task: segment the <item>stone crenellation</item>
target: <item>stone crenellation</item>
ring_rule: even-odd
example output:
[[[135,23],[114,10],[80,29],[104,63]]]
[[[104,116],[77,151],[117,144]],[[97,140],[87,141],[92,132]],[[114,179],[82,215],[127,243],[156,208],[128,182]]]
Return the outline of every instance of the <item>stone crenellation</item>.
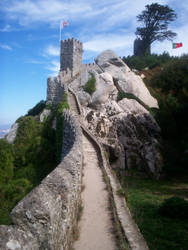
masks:
[[[90,71],[94,70],[98,71],[99,70],[99,66],[95,63],[89,63],[87,64],[83,64],[82,67],[82,71],[87,70],[87,71],[92,70]]]
[[[2,225],[0,227],[0,250],[7,250],[14,249],[19,250],[28,250],[47,249],[51,250],[55,249],[62,250],[67,250],[71,248],[71,244],[73,240],[73,229],[77,222],[77,214],[80,201],[82,169],[82,135],[81,128],[72,114],[68,111],[64,111],[64,128],[63,137],[67,144],[63,143],[62,156],[62,162],[43,180],[39,186],[34,189],[20,201],[12,211],[11,213],[12,225],[8,226]]]
[[[61,101],[62,95],[65,92],[67,92],[67,82],[71,80],[72,76],[71,70],[69,69],[67,69],[63,71],[60,71],[58,76],[53,78],[51,77],[50,76],[47,80],[47,103],[57,104],[57,103]]]
[[[63,71],[68,69],[71,70],[72,74],[72,76],[76,75],[80,70],[82,63],[83,45],[81,42],[73,38],[72,39],[68,39],[63,41],[61,41],[60,62],[60,71]]]

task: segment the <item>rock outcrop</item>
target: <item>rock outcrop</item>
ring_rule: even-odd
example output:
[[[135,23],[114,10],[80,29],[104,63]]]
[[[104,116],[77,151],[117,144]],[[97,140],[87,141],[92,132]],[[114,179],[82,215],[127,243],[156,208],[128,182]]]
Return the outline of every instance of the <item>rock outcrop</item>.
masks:
[[[9,132],[6,136],[6,138],[5,136],[6,140],[10,143],[13,143],[16,137],[17,132],[18,128],[18,123],[14,123],[11,128]]]
[[[151,96],[151,95],[145,85],[141,77],[130,70],[128,66],[112,51],[111,50],[107,50],[102,53],[96,58],[96,62],[104,71],[109,73],[113,78],[116,84],[118,89],[123,91],[126,93],[131,93],[142,101],[147,105],[150,107],[153,107],[158,108],[157,100]]]
[[[70,83],[71,87],[77,95],[83,108],[84,120],[85,125],[109,151],[113,159],[116,159],[116,167],[127,169],[138,169],[139,171],[143,171],[157,179],[160,175],[162,164],[162,160],[160,152],[160,146],[159,142],[160,138],[160,129],[155,120],[146,108],[147,107],[157,108],[158,104],[156,99],[152,97],[145,85],[141,77],[132,72],[126,64],[111,50],[107,50],[100,54],[96,59],[94,64],[83,68],[79,76],[74,82]],[[91,95],[85,92],[83,86],[86,84],[90,77],[91,73],[95,76],[96,82],[96,91]],[[122,100],[118,101],[118,92],[123,92],[125,97]]]

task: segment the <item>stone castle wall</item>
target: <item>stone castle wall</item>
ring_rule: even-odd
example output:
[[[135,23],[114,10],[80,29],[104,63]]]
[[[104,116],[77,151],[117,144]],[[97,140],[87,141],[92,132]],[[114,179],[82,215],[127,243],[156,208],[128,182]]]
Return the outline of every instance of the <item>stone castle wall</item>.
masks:
[[[87,71],[85,70],[89,71],[91,70],[92,71],[93,70],[101,72],[100,68],[99,67],[96,63],[90,63],[86,64],[82,64],[82,69],[81,67],[82,71]]]
[[[54,103],[52,104],[57,103],[60,101],[60,97],[61,98],[64,91],[64,89],[62,85],[61,87],[61,82],[59,77],[51,78],[51,77],[47,79],[47,103],[49,104]]]
[[[47,103],[50,104],[55,104],[59,103],[62,99],[62,96],[64,92],[67,92],[67,83],[72,77],[72,73],[68,68],[67,70],[61,71],[60,71],[58,76],[53,78],[51,77],[50,76],[47,80]]]
[[[63,135],[64,141],[62,153],[63,159],[61,163],[43,180],[39,186],[34,189],[18,203],[11,213],[12,225],[8,226],[0,225],[0,249],[3,250],[35,250],[39,249],[60,250],[68,250],[72,241],[72,231],[77,219],[77,212],[80,201],[82,168],[82,133],[80,127],[75,119],[69,111],[64,111],[64,133]]]

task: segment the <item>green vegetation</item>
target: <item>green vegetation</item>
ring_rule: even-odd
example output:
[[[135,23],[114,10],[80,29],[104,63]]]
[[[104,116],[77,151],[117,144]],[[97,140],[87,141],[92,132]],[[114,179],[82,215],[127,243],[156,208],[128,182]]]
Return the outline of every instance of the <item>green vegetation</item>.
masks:
[[[188,201],[187,201],[180,197],[170,197],[172,198],[165,199],[163,203],[162,203],[160,208],[159,209],[160,214],[167,217],[173,218],[188,219]]]
[[[89,93],[91,95],[95,92],[96,88],[96,81],[95,77],[93,73],[91,73],[91,77],[87,82],[83,88],[85,92]]]
[[[188,111],[188,54],[181,57],[171,57],[165,53],[162,55],[154,55],[142,57],[128,57],[123,59],[131,68],[135,68],[141,70],[138,74],[144,73],[146,77],[144,80],[151,93],[158,99],[160,109],[153,110],[153,113],[162,130],[162,140],[164,165],[163,170],[163,180],[156,181],[146,178],[134,172],[116,169],[116,173],[120,180],[122,185],[122,189],[118,190],[118,194],[124,196],[128,203],[132,214],[151,250],[164,250],[168,249],[172,250],[181,249],[183,250],[188,249],[188,239],[187,235],[188,229],[188,201],[188,184],[187,180],[188,168],[188,120],[186,115]],[[128,98],[123,93],[119,93],[118,98]],[[149,57],[153,60],[148,64],[146,63]],[[148,67],[148,70],[143,70],[144,67]]]
[[[158,99],[160,109],[150,110],[150,113],[154,116],[162,130],[164,167],[164,171],[169,175],[174,175],[184,172],[188,173],[188,127],[186,114],[188,111],[188,70],[187,66],[188,62],[188,54],[181,57],[170,57],[166,52],[161,55],[154,55],[142,57],[135,57],[135,56],[124,58],[123,59],[131,68],[142,69],[147,66],[151,69],[143,71],[146,77],[144,80],[151,94]],[[134,98],[124,93],[118,93],[118,100],[125,97],[128,98]],[[154,64],[156,67],[152,68]],[[148,60],[150,58],[150,63]]]
[[[9,224],[11,223],[9,214],[18,201],[20,201],[31,189],[40,184],[41,180],[55,168],[60,160],[59,156],[61,152],[63,128],[63,122],[62,111],[64,108],[68,108],[67,100],[67,96],[63,95],[62,101],[57,107],[53,107],[51,114],[44,122],[40,123],[39,118],[36,114],[39,114],[42,110],[40,105],[44,106],[42,101],[29,111],[27,115],[18,119],[19,126],[17,132],[16,138],[13,144],[9,144],[5,139],[0,139],[0,197],[1,201],[0,206],[0,224]],[[57,132],[52,127],[52,123],[56,116]]]
[[[188,229],[188,221],[184,216],[184,220],[180,219],[178,215],[182,214],[181,210],[185,203],[177,201],[175,205],[168,205],[168,206],[167,210],[166,209],[166,199],[169,198],[174,200],[173,196],[184,196],[188,198],[188,183],[183,181],[171,180],[163,180],[157,181],[137,176],[130,176],[131,174],[129,172],[129,177],[122,173],[121,172],[122,177],[118,176],[121,180],[122,186],[125,191],[120,191],[121,196],[124,193],[134,219],[141,231],[148,244],[150,250],[164,250],[168,249],[173,250],[180,249],[184,250],[188,249],[188,239],[187,235]],[[167,211],[169,207],[173,208],[172,212],[174,212],[174,216],[172,217],[161,215],[161,208]]]
[[[171,56],[166,52],[164,52],[164,53],[160,55],[154,54],[143,56],[131,56],[123,57],[122,60],[132,69],[142,70],[145,68],[153,69],[153,68],[158,66],[162,66],[166,63],[170,61],[173,57],[169,57]]]
[[[27,115],[30,116],[34,116],[39,115],[42,110],[46,107],[46,102],[43,100],[42,100],[37,104],[33,107],[33,108],[28,111]]]
[[[162,129],[162,135],[164,143],[164,151],[165,169],[168,174],[176,174],[181,172],[188,173],[188,122],[186,114],[188,113],[188,55],[185,55],[179,58],[175,58],[168,63],[164,66],[162,71],[157,74],[154,74],[148,83],[153,90],[155,95],[158,100],[160,109],[156,112],[155,117],[159,124]]]
[[[173,9],[172,9],[167,5],[161,5],[157,3],[152,3],[151,5],[147,5],[145,6],[145,10],[141,11],[143,12],[137,16],[137,22],[141,22],[142,26],[137,28],[135,33],[142,43],[141,49],[141,53],[144,55],[147,53],[151,54],[150,53],[150,48],[151,44],[155,41],[163,41],[166,39],[171,40],[176,37],[176,33],[175,33],[168,29],[168,26],[170,22],[174,21],[177,17]]]
[[[69,109],[69,105],[67,99],[67,95],[65,92],[62,97],[62,101],[58,104],[57,108],[56,117],[56,154],[57,162],[59,163],[61,159],[62,147],[63,130],[63,118],[64,120],[62,113],[64,108],[65,109]]]

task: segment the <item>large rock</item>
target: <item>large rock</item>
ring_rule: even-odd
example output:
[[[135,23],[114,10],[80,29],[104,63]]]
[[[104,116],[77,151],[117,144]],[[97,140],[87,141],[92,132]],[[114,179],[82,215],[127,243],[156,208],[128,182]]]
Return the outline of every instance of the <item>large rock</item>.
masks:
[[[126,93],[130,93],[137,97],[146,104],[150,107],[153,107],[158,108],[158,104],[156,99],[152,97],[145,85],[141,77],[137,75],[129,69],[129,68],[114,52],[110,50],[107,50],[102,53],[96,58],[96,62],[104,71],[109,73],[113,78],[117,88],[120,90],[124,91]]]
[[[81,89],[77,92],[79,100],[81,105],[86,106],[88,106],[91,102],[91,98],[90,94],[89,94],[82,89]]]
[[[96,82],[96,91],[93,93],[92,98],[91,104],[94,106],[103,104],[107,102],[109,98],[110,97],[117,96],[117,90],[115,86],[114,85],[113,80],[111,75],[106,72],[99,74],[95,74]]]
[[[40,122],[42,122],[46,120],[51,113],[51,110],[49,109],[44,109],[40,115],[39,120],[40,118]]]
[[[136,169],[142,172],[145,172],[151,176],[158,178],[160,175],[162,164],[159,141],[160,137],[160,128],[149,112],[135,100],[125,98],[118,102],[110,99],[97,110],[91,110],[90,108],[84,109],[85,119],[85,124],[88,128],[98,139],[102,143],[107,147],[109,147],[110,153],[115,158],[117,158],[116,166],[121,168],[130,169]]]
[[[118,102],[118,105],[122,108],[125,113],[136,114],[150,113],[145,109],[145,108],[134,99],[129,99],[126,98],[122,99],[122,100]]]
[[[10,143],[13,143],[16,137],[18,127],[18,123],[14,123],[11,128],[9,132],[6,136],[6,140]]]

